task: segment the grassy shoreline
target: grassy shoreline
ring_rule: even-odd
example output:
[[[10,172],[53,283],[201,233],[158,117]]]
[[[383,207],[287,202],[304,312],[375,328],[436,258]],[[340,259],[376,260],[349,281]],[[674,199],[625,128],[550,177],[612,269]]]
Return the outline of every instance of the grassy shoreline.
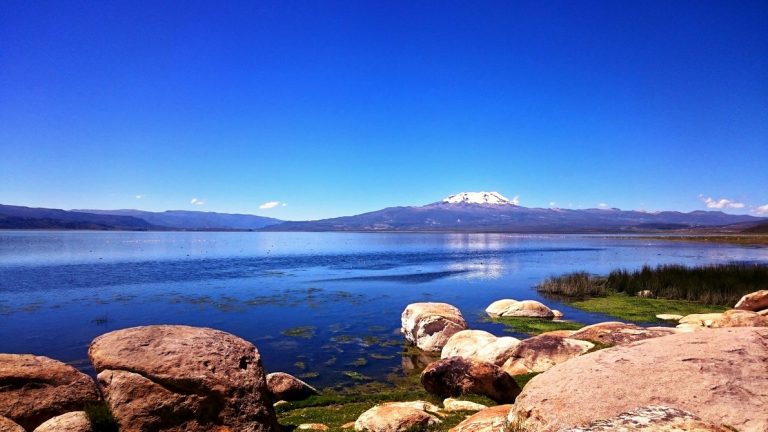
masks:
[[[714,243],[744,245],[748,245],[762,247],[768,246],[768,235],[758,234],[714,234],[712,235],[680,235],[658,236],[651,235],[633,236],[625,236],[611,237],[613,238],[639,240],[655,240],[670,241],[687,242]]]

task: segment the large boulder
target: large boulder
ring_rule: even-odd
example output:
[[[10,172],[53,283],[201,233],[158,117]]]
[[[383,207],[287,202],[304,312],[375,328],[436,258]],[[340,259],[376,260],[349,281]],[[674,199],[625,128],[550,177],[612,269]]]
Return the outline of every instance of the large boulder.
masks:
[[[498,337],[494,341],[479,349],[476,354],[475,358],[479,360],[487,362],[500,366],[504,364],[510,357],[512,357],[517,347],[522,342],[518,339],[513,337],[505,336],[507,337]]]
[[[585,353],[595,346],[592,342],[549,335],[540,335],[523,340],[517,346],[508,360],[502,365],[502,369],[511,375],[518,375],[536,372],[544,372],[552,367]]]
[[[584,340],[609,346],[624,345],[641,340],[670,335],[678,332],[673,328],[661,327],[654,327],[646,328],[631,324],[619,322],[605,322],[583,327],[568,337],[574,339]]]
[[[531,300],[518,301],[510,299],[503,299],[494,302],[486,308],[486,313],[492,317],[527,317],[552,319],[555,315],[551,309],[545,305],[537,301]]]
[[[508,404],[506,405],[500,405],[484,409],[469,417],[453,428],[448,432],[505,432],[509,431],[508,426],[508,416],[510,412],[515,406]]]
[[[406,307],[401,316],[401,330],[407,341],[426,351],[440,352],[451,336],[460,331],[467,329],[467,325],[460,311],[454,306],[444,303],[413,303]]]
[[[281,372],[270,373],[266,376],[267,384],[269,390],[273,397],[272,400],[296,401],[305,399],[313,395],[318,395],[319,393],[316,389],[305,382],[289,374]]]
[[[93,380],[73,367],[47,357],[24,354],[0,354],[0,416],[4,416],[30,431],[49,419],[68,412],[82,410],[85,406],[100,402],[100,395]]]
[[[279,430],[259,354],[254,345],[233,335],[217,330],[184,326],[159,325],[124,329],[101,335],[90,344],[89,356],[98,374],[97,378],[108,404],[123,432],[142,431],[196,432],[234,430],[252,432],[271,432]]]
[[[397,403],[387,403],[375,406],[361,414],[355,422],[354,427],[355,431],[362,432],[415,432],[426,431],[431,427],[440,423],[439,419],[424,410],[420,409],[409,404]]]
[[[765,369],[768,362],[768,328],[726,328],[711,329],[644,340],[632,344],[599,351],[570,360],[532,379],[517,399],[515,413],[533,430],[551,431],[588,424],[594,421],[610,418],[640,406],[662,405],[685,410],[711,423],[729,425],[742,432],[764,431],[768,429],[768,391],[768,374]]]
[[[597,421],[585,426],[566,429],[558,432],[611,432],[622,431],[645,432],[729,432],[730,430],[718,425],[702,421],[700,418],[682,410],[663,406],[649,406],[638,408],[609,419]]]
[[[83,411],[77,411],[68,413],[49,419],[34,430],[34,432],[93,432],[93,428],[87,414]]]
[[[0,416],[0,432],[25,432],[25,429],[16,423],[4,416]]]
[[[427,366],[421,374],[421,383],[427,392],[443,397],[455,397],[464,394],[477,394],[486,396],[500,403],[512,403],[521,391],[514,379],[499,367],[491,363],[460,357],[451,357],[434,362]]]
[[[736,304],[734,307],[736,309],[740,309],[753,311],[757,312],[768,308],[768,290],[761,290],[743,296]]]
[[[752,311],[745,310],[733,309],[725,312],[711,323],[710,327],[714,328],[733,327],[768,327],[768,317],[764,316]]]
[[[452,335],[443,347],[441,351],[441,358],[446,358],[456,356],[471,358],[475,357],[479,349],[491,343],[497,339],[494,335],[486,331],[480,330],[462,330]]]
[[[441,358],[445,358],[457,356],[484,361],[499,365],[503,364],[510,356],[515,347],[521,341],[512,337],[497,337],[488,332],[480,330],[463,330],[451,336],[442,350],[441,354]]]

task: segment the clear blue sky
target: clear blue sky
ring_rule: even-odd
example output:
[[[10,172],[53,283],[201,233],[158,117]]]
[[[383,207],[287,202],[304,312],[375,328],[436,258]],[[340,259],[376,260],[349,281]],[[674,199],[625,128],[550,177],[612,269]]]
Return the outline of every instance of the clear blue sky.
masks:
[[[731,213],[753,213],[768,202],[768,1],[751,1],[401,1],[57,1],[0,1],[0,203],[65,208],[188,209],[253,213],[289,219],[306,219],[358,213],[388,206],[425,204],[459,191],[496,190],[530,207],[595,207],[600,204],[627,209],[703,209],[720,207]],[[270,200],[281,203],[269,209],[258,208]]]

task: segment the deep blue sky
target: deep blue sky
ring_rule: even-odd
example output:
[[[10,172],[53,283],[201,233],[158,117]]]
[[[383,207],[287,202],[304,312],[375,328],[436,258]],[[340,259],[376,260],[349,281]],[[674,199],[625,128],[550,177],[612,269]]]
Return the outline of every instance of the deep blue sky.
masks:
[[[768,3],[764,1],[480,1],[256,1],[240,2],[88,1],[5,1],[0,3],[0,203],[65,208],[189,209],[254,213],[290,219],[306,219],[358,213],[388,206],[427,204],[459,191],[496,190],[528,206],[595,207],[601,204],[628,209],[706,209],[705,199],[731,213],[749,213],[768,203]],[[282,203],[271,209],[258,209],[269,200]]]

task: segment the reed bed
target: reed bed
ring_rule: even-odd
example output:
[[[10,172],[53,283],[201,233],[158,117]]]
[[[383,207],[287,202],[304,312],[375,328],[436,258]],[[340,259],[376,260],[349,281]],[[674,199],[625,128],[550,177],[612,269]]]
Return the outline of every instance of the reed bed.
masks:
[[[595,275],[584,272],[576,272],[546,279],[536,287],[538,291],[545,294],[575,298],[598,297],[616,293],[622,293],[632,296],[643,290],[649,290],[658,298],[692,301],[708,304],[732,306],[745,294],[762,289],[768,289],[768,264],[730,263],[726,264],[690,267],[682,265],[662,265],[655,267],[645,266],[639,270],[632,271],[624,269],[615,270],[606,276]]]

